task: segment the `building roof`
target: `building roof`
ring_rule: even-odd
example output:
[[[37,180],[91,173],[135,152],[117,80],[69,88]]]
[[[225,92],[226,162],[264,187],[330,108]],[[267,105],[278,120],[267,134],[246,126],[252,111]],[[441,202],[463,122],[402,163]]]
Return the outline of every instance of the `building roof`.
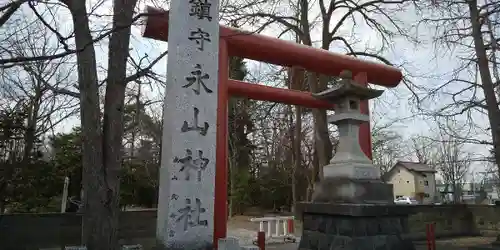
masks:
[[[404,167],[405,168],[410,171],[421,173],[428,172],[435,173],[436,171],[428,165],[424,163],[412,162],[402,161],[398,161],[395,165],[395,166],[399,165]]]
[[[412,162],[402,161],[398,161],[388,172],[384,174],[383,179],[384,180],[389,180],[394,172],[393,170],[394,170],[399,166],[404,168],[411,172],[411,173],[423,175],[426,173],[434,173],[437,171],[433,169],[428,165],[424,163]]]

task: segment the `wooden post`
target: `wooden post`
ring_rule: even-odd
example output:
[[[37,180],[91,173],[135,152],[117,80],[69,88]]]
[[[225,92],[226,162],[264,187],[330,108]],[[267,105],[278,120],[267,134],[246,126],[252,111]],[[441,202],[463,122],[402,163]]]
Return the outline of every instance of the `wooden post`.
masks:
[[[260,250],[265,250],[265,243],[266,237],[265,232],[261,231],[258,232],[257,241],[257,246],[258,246]]]

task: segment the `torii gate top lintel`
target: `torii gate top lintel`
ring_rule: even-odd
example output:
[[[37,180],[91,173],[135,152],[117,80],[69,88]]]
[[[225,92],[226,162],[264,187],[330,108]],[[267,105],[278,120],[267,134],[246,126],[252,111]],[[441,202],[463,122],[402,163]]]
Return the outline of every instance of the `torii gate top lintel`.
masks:
[[[402,78],[402,74],[400,70],[394,67],[388,65],[361,60],[352,56],[344,55],[292,42],[258,34],[252,33],[220,25],[220,36],[227,42],[229,55],[290,67],[294,66],[322,74],[333,76],[338,76],[342,70],[349,70],[355,75],[358,73],[366,73],[367,82],[386,87],[394,87],[398,85]],[[168,41],[168,12],[160,9],[148,6],[146,10],[147,16],[146,22],[143,33],[144,37],[150,38],[163,41]]]

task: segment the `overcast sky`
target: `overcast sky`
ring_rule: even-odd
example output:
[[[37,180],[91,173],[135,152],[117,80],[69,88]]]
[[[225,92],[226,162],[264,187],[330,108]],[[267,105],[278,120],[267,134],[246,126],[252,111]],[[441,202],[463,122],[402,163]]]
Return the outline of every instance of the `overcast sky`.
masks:
[[[383,53],[386,58],[397,65],[404,65],[404,76],[444,75],[439,80],[422,77],[409,77],[413,82],[421,86],[435,86],[447,80],[446,73],[450,72],[456,65],[455,54],[443,50],[441,54],[436,54],[436,50],[431,43],[425,40],[430,40],[433,31],[427,27],[422,27],[418,31],[421,44],[417,46],[401,38],[396,38],[392,40],[391,48]],[[402,84],[400,86],[385,92],[380,100],[372,101],[371,105],[374,118],[377,122],[382,123],[399,118],[412,117],[416,109],[410,101],[413,96],[406,86]],[[131,43],[131,54],[140,57],[148,53],[150,58],[154,58],[167,49],[167,43],[154,41],[141,37],[141,27],[133,27],[133,36]],[[357,22],[356,30],[348,26],[343,27],[342,34],[353,35],[356,39],[355,48],[361,50],[380,47],[380,39],[373,30]],[[432,124],[428,119],[418,118],[405,119],[395,124],[390,128],[406,138],[416,135],[430,135]],[[399,13],[397,17],[406,23],[409,30],[419,18],[412,9],[404,13]],[[106,67],[107,59],[107,45],[104,41],[103,46],[96,46],[98,62],[102,67]],[[248,65],[253,75],[258,75],[260,71],[268,71],[269,67],[260,63],[251,61]],[[68,30],[72,29],[70,16],[68,12],[61,11],[59,15],[61,19],[61,25],[66,25]],[[467,146],[469,151],[477,154],[486,155],[489,150],[483,146]],[[73,118],[58,129],[62,132],[69,131],[72,125],[79,125],[78,118]],[[166,59],[162,59],[153,70],[162,75],[166,75]],[[156,88],[157,89],[143,89],[151,97],[156,98],[165,90]],[[94,25],[105,25],[110,19],[106,17],[94,18]],[[474,116],[476,123],[482,124],[487,128],[485,116]],[[101,13],[109,13],[111,1],[107,1],[105,5],[101,6]],[[346,52],[339,44],[333,44],[331,51]],[[279,32],[272,28],[262,32],[267,35],[274,36]],[[313,33],[313,40],[320,41],[320,34],[316,29]],[[483,169],[482,164],[474,164],[478,172]],[[334,16],[331,24],[335,24],[340,16]],[[317,6],[311,10],[311,17],[317,10]],[[144,9],[145,4],[141,3],[141,9]],[[289,35],[283,39],[292,39]],[[443,96],[443,102],[447,100]],[[439,105],[431,103],[427,105]],[[485,138],[489,135],[484,134]]]

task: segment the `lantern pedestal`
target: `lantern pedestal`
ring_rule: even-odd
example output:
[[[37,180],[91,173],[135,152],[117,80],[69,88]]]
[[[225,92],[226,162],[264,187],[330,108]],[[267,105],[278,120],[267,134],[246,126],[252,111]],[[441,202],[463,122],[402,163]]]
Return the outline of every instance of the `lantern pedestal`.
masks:
[[[342,204],[313,202],[314,203],[300,203],[297,208],[302,215],[303,227],[302,237],[299,246],[299,250],[321,249],[322,250],[336,249],[355,250],[375,249],[392,250],[414,250],[415,248],[410,240],[403,239],[401,236],[408,232],[408,215],[411,209],[409,206],[385,205],[361,204]]]

